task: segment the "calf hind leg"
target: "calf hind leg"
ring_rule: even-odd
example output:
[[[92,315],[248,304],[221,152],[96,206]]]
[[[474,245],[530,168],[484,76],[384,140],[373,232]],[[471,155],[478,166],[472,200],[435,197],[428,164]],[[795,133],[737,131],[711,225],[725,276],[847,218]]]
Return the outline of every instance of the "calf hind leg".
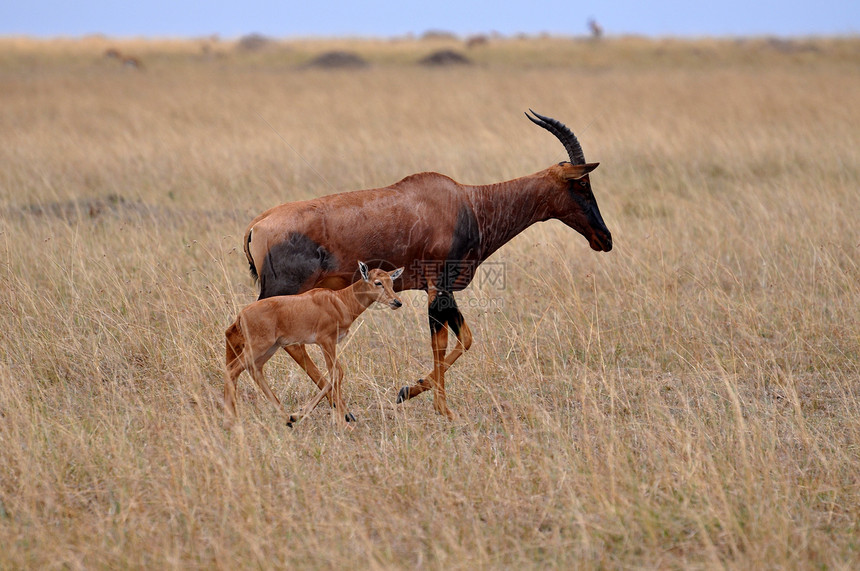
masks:
[[[236,411],[236,395],[237,379],[245,367],[241,356],[244,346],[244,339],[236,323],[230,326],[226,332],[225,380],[224,393],[225,427],[229,428],[237,416]]]
[[[250,373],[255,382],[270,402],[283,412],[285,412],[283,407],[278,397],[274,394],[266,380],[262,370],[263,365],[269,358],[272,354],[267,354],[255,360],[249,368]]]
[[[236,408],[237,390],[237,380],[239,376],[244,369],[244,365],[240,361],[236,360],[229,364],[225,373],[224,398],[225,421],[224,426],[228,428],[231,427],[237,416]]]

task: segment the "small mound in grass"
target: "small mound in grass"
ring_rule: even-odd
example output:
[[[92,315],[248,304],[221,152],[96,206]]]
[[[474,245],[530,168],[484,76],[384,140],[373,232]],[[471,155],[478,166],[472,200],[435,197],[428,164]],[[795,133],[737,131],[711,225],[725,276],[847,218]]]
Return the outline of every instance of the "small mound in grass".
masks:
[[[268,47],[273,44],[273,41],[267,37],[257,33],[254,33],[241,37],[237,43],[237,48],[246,51],[259,51]]]
[[[322,54],[311,60],[305,67],[330,69],[351,68],[362,68],[368,66],[368,62],[355,53],[343,51],[331,51]]]
[[[431,66],[466,65],[473,63],[470,59],[458,52],[448,49],[437,51],[427,56],[419,61],[420,65]]]

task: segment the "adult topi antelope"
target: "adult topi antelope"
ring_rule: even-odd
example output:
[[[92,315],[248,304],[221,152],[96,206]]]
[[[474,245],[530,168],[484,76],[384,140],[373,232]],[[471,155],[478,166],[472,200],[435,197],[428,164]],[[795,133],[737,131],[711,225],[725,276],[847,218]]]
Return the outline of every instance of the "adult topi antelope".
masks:
[[[582,234],[594,251],[611,251],[612,237],[602,218],[590,184],[589,174],[599,163],[587,163],[577,138],[562,122],[533,112],[526,117],[558,138],[571,159],[527,176],[484,186],[463,185],[435,171],[415,174],[385,188],[347,192],[277,206],[255,217],[246,230],[244,244],[252,275],[260,282],[260,299],[281,295],[296,294],[316,287],[340,289],[352,283],[356,260],[375,260],[378,267],[406,267],[395,291],[414,289],[427,291],[433,370],[412,386],[403,386],[397,397],[398,404],[432,388],[434,392],[434,408],[437,413],[453,417],[446,403],[444,372],[471,346],[472,334],[456,304],[453,293],[466,287],[475,275],[475,269],[501,246],[536,222],[557,219]],[[320,374],[301,347],[286,346],[286,350],[320,386]],[[456,335],[456,344],[447,356],[448,328]]]
[[[328,289],[314,289],[295,296],[277,296],[259,300],[244,308],[225,333],[226,349],[224,400],[227,427],[231,425],[236,416],[235,400],[237,380],[242,371],[247,369],[258,386],[272,403],[283,411],[282,405],[265,380],[262,367],[281,346],[301,347],[303,351],[306,344],[316,344],[321,347],[328,370],[328,383],[314,378],[321,391],[303,407],[301,412],[289,416],[288,424],[292,425],[315,407],[323,397],[329,397],[335,406],[340,423],[354,419],[344,404],[341,393],[343,370],[337,359],[336,344],[346,335],[351,324],[374,302],[384,303],[395,310],[403,305],[393,289],[393,282],[402,274],[403,268],[388,272],[378,269],[369,270],[365,263],[358,261],[361,278],[349,287],[336,291]]]

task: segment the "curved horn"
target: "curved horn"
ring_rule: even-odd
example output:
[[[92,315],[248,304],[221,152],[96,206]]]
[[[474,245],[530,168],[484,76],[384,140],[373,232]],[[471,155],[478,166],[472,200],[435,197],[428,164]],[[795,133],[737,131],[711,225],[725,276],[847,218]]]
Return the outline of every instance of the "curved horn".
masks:
[[[571,163],[577,165],[586,163],[582,149],[576,137],[572,131],[562,123],[552,118],[543,116],[530,109],[528,110],[536,117],[532,117],[526,112],[526,116],[535,124],[549,131],[559,139],[568,153]]]

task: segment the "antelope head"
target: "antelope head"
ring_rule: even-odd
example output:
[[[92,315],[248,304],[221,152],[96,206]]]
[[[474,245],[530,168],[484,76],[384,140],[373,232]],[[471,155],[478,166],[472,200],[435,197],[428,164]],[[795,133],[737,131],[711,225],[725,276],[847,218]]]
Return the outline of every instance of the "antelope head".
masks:
[[[582,149],[577,139],[571,130],[559,121],[539,114],[530,109],[533,115],[525,114],[531,121],[555,135],[567,150],[570,161],[561,163],[552,169],[565,188],[564,195],[558,198],[555,217],[584,236],[593,250],[607,252],[612,249],[612,237],[603,220],[591,188],[589,173],[595,169],[599,163],[586,163]]]
[[[392,309],[396,309],[402,306],[402,302],[393,290],[393,280],[397,279],[402,273],[404,268],[399,268],[390,272],[379,269],[369,270],[367,265],[363,261],[358,261],[359,271],[362,279],[370,288],[371,295],[374,295],[374,301],[387,305]]]

